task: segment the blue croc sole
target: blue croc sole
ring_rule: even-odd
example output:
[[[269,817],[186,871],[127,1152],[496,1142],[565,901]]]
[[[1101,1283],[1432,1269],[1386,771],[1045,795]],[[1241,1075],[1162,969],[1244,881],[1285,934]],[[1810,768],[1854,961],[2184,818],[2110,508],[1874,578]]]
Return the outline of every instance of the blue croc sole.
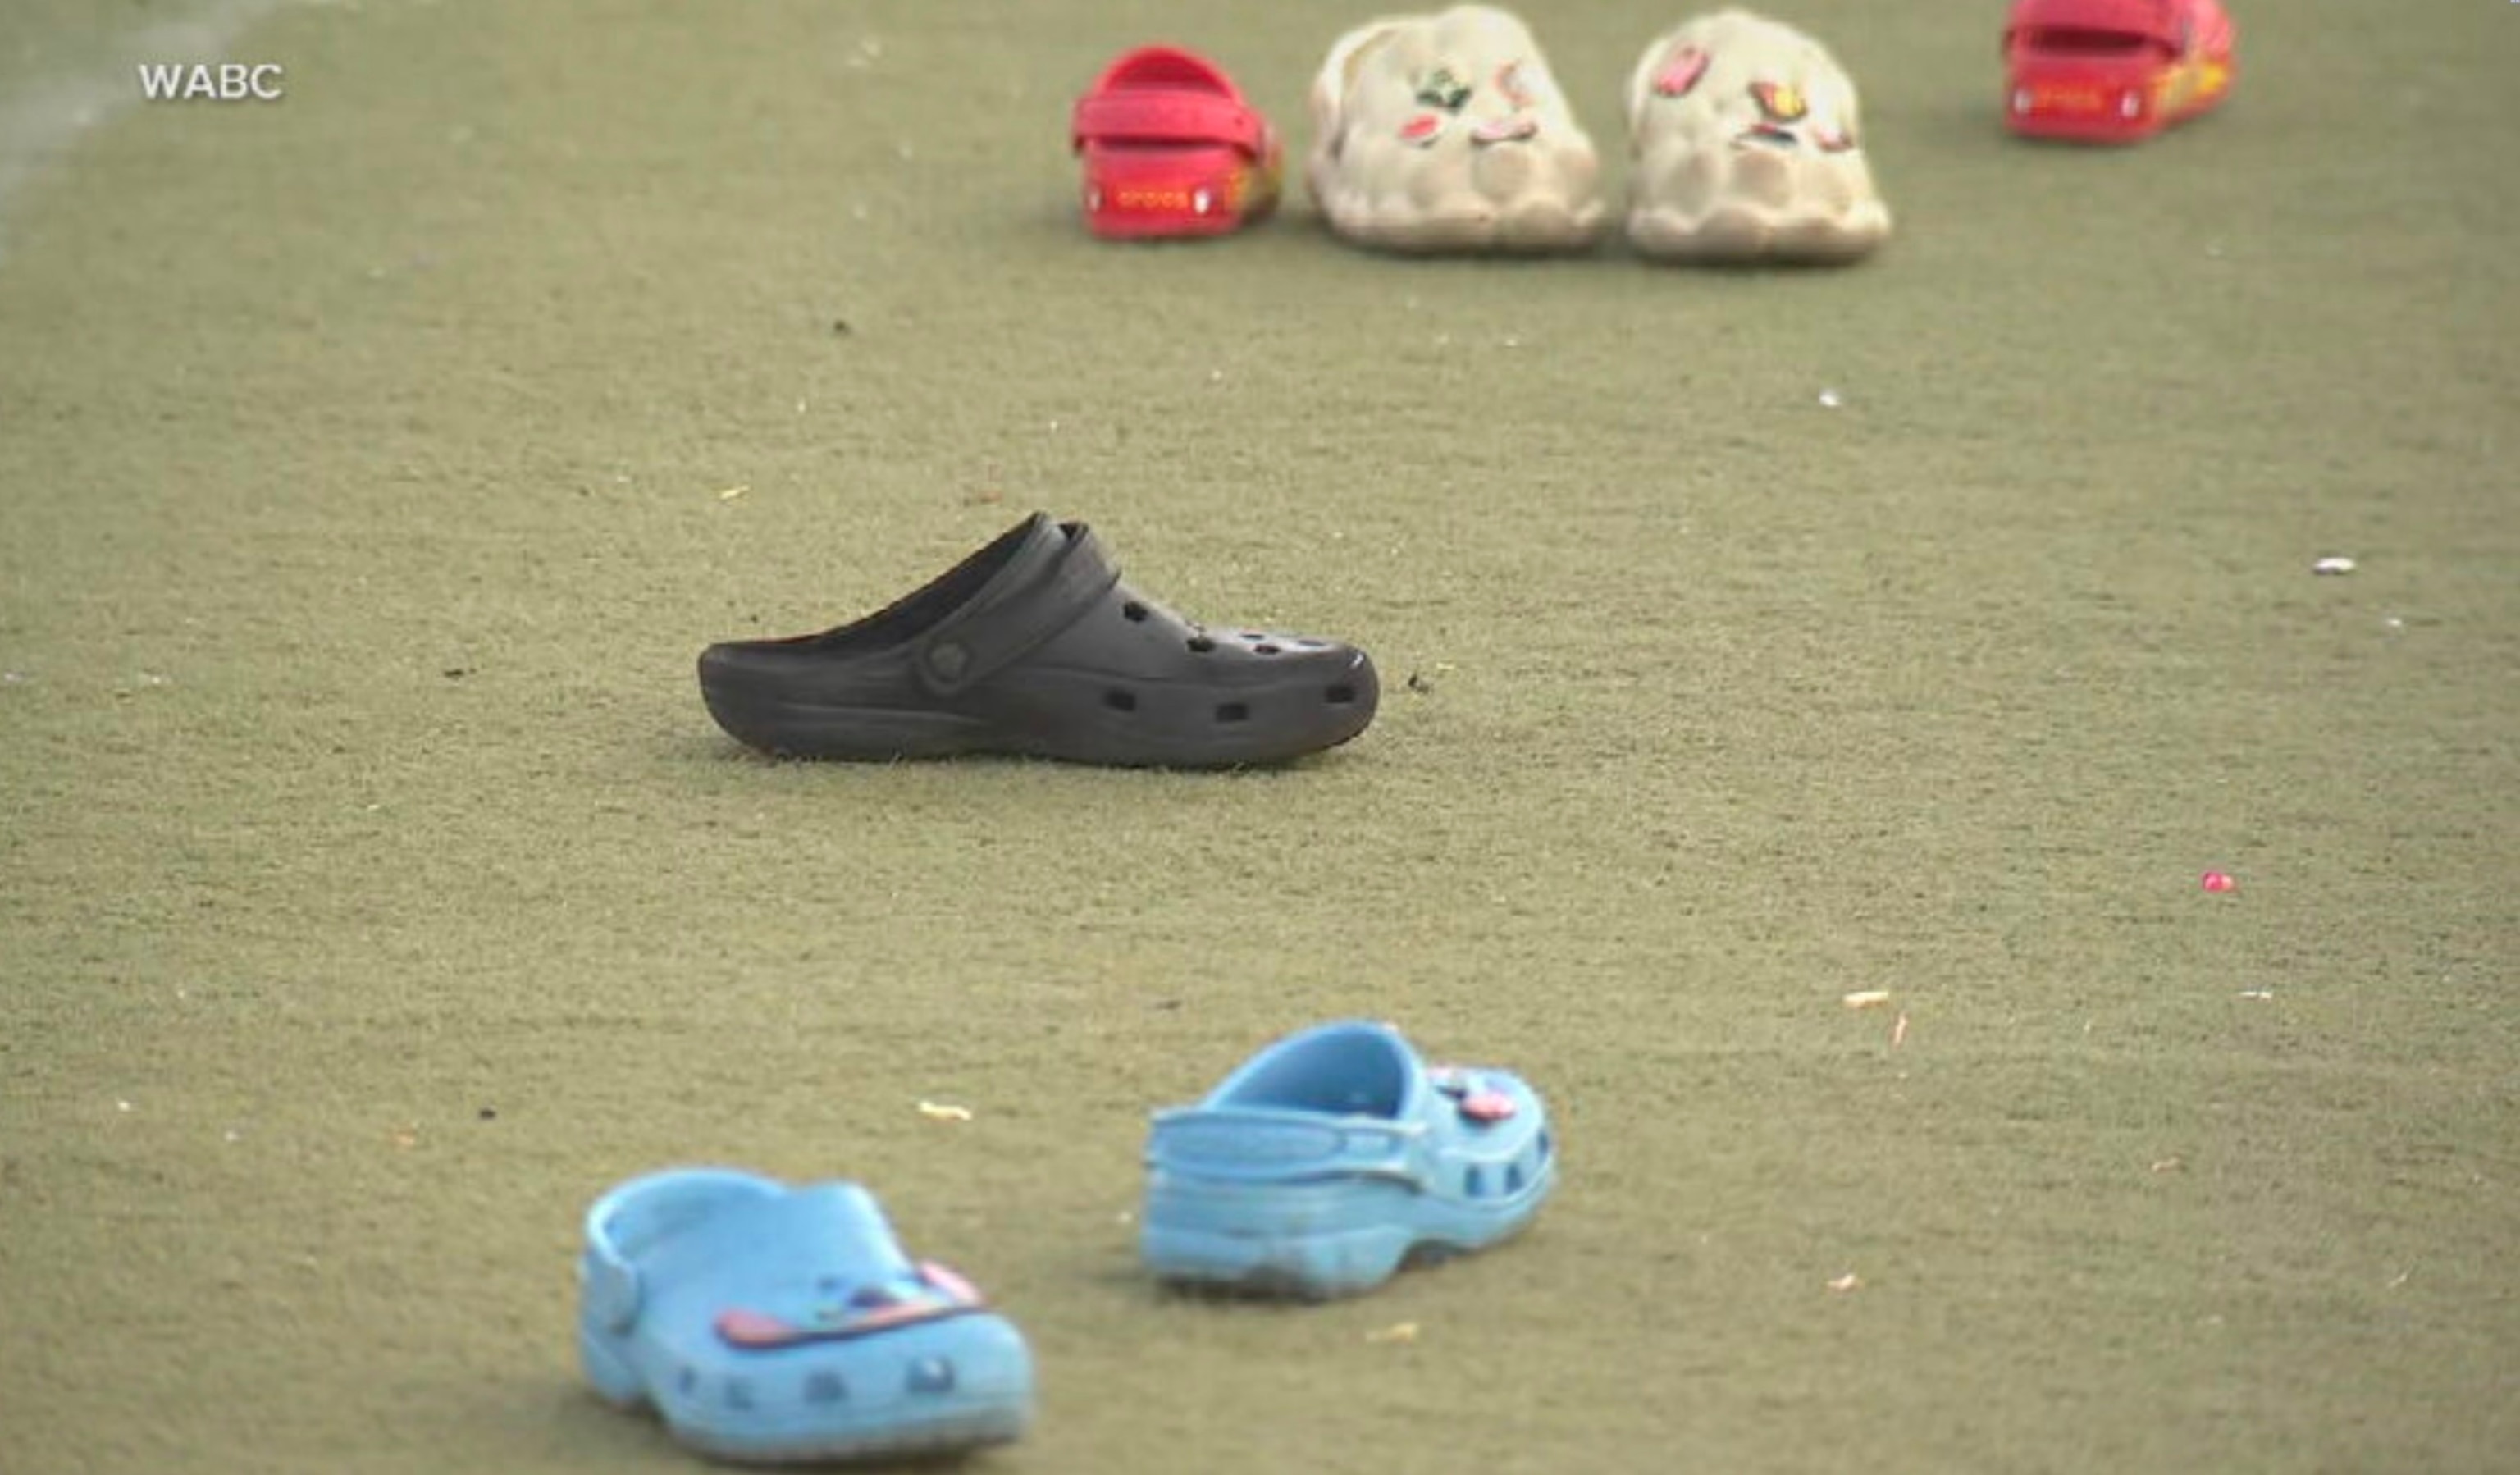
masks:
[[[1141,1258],[1165,1280],[1323,1299],[1371,1290],[1407,1264],[1490,1248],[1525,1228],[1555,1185],[1555,1151],[1543,1101],[1524,1081],[1499,1068],[1425,1065],[1400,1033],[1379,1023],[1344,1022],[1317,1027],[1281,1041],[1247,1061],[1197,1105],[1157,1113],[1147,1145],[1148,1176],[1140,1237]]]
[[[795,1187],[730,1169],[680,1169],[633,1180],[606,1194],[589,1210],[581,1264],[580,1355],[586,1376],[603,1398],[624,1408],[652,1408],[680,1441],[713,1457],[742,1462],[834,1461],[968,1450],[1019,1438],[1032,1420],[1034,1375],[1022,1335],[953,1271],[907,1257],[872,1195],[853,1184],[833,1183]]]

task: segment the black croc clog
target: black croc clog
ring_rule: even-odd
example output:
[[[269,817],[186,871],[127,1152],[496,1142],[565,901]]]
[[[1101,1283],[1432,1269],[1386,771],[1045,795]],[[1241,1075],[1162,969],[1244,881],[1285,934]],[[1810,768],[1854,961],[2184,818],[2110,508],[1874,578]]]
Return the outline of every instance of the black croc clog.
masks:
[[[1218,631],[1183,618],[1126,586],[1088,527],[1035,514],[921,590],[871,616],[816,635],[712,645],[699,656],[698,678],[709,711],[724,731],[752,747],[789,757],[885,761],[986,752],[1122,766],[1215,768],[1279,762],[1343,743],[1371,724],[1379,696],[1375,670],[1366,653],[1344,643],[1243,629]]]

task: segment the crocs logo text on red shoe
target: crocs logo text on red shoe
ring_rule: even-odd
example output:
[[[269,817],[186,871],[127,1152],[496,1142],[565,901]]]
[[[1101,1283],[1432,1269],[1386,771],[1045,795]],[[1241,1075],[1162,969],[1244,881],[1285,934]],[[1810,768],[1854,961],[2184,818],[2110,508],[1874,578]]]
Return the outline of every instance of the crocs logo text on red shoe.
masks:
[[[1187,211],[1200,215],[1212,213],[1217,205],[1216,194],[1207,187],[1124,187],[1109,190],[1103,198],[1112,208],[1127,210],[1167,211]]]
[[[2015,94],[2016,111],[2023,112],[2042,112],[2075,114],[2100,113],[2109,107],[2106,90],[2099,86],[2042,83],[2021,87]]]

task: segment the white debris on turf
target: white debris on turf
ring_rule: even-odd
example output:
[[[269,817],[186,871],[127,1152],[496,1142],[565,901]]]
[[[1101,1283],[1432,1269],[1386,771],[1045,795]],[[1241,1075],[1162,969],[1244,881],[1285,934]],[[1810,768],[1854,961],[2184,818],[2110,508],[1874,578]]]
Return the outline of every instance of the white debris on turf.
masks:
[[[2357,568],[2357,560],[2349,557],[2331,556],[2318,559],[2312,565],[2313,574],[2325,576],[2349,574]]]
[[[920,1114],[932,1120],[962,1122],[971,1121],[974,1115],[970,1108],[956,1104],[922,1099],[916,1104]]]
[[[1823,409],[1836,409],[1842,406],[1843,400],[1838,390],[1831,388],[1823,388],[1819,393],[1818,402]]]
[[[1870,989],[1851,992],[1843,995],[1842,1005],[1849,1009],[1860,1009],[1877,1006],[1888,1003],[1892,996],[1889,990]]]

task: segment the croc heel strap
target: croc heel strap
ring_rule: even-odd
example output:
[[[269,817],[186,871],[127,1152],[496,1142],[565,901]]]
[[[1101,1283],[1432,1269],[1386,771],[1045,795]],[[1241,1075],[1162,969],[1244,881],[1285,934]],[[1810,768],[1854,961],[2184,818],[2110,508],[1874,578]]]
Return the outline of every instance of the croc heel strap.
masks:
[[[916,666],[922,686],[940,696],[953,695],[993,675],[1049,641],[1104,599],[1120,579],[1090,528],[1076,522],[1058,526],[1064,543],[1042,559],[1012,562],[963,608],[954,612],[919,641]]]

